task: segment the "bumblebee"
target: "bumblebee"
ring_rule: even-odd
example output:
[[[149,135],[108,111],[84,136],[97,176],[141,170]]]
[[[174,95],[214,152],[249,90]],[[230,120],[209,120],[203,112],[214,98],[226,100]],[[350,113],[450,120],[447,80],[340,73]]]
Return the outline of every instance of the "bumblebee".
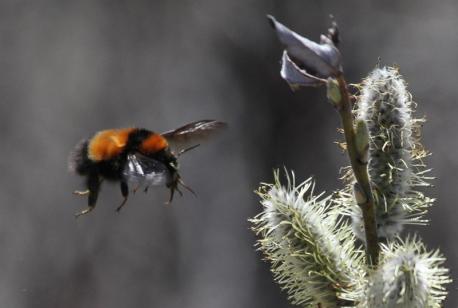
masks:
[[[123,201],[115,210],[119,212],[126,203],[128,198],[130,184],[134,187],[134,192],[143,187],[146,193],[149,186],[165,185],[170,191],[169,204],[173,199],[175,191],[182,193],[179,189],[179,184],[193,193],[191,189],[184,184],[179,173],[178,156],[200,145],[200,143],[226,127],[226,123],[213,120],[201,120],[164,133],[156,133],[146,129],[136,128],[109,129],[98,132],[89,139],[84,139],[79,142],[69,156],[69,170],[85,178],[86,191],[74,191],[75,195],[88,196],[88,207],[74,215],[77,217],[89,213],[95,208],[102,181],[119,182]]]

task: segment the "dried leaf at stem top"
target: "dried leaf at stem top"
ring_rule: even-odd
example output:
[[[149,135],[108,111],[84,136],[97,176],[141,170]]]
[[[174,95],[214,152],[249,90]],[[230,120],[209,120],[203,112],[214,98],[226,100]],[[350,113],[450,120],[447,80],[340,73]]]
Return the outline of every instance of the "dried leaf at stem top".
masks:
[[[339,41],[337,26],[334,22],[327,35],[321,35],[320,43],[314,42],[302,36],[291,30],[271,16],[267,16],[271,25],[275,30],[279,40],[286,47],[282,59],[282,64],[281,75],[290,85],[294,90],[301,86],[318,86],[326,83],[327,78],[336,76],[342,72],[341,55],[335,44]]]

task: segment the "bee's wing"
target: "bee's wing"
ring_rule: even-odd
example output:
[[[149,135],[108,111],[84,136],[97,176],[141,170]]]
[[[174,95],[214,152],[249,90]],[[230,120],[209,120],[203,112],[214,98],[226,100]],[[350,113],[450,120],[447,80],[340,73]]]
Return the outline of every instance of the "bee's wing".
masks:
[[[223,130],[227,127],[226,123],[214,120],[203,120],[199,121],[193,122],[173,130],[162,133],[162,136],[164,136],[173,150],[178,152],[181,150],[200,144]]]
[[[126,164],[123,171],[123,176],[125,181],[129,184],[133,184],[138,187],[143,186],[147,187],[150,186],[162,185],[168,183],[170,176],[170,172],[165,164],[157,160],[150,158],[138,153],[134,154],[130,154],[128,155]]]

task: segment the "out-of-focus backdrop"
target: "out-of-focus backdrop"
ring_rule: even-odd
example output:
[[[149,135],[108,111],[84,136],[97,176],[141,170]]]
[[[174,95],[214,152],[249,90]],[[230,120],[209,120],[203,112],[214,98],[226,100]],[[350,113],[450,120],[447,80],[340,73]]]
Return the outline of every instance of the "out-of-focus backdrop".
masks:
[[[419,115],[427,115],[428,122],[424,129],[424,142],[433,155],[428,161],[438,179],[427,193],[439,199],[430,213],[431,227],[417,229],[431,248],[442,248],[454,278],[458,269],[457,221],[458,179],[458,77],[458,2],[451,0],[433,2],[425,0],[390,1],[283,1],[247,0],[218,1],[210,0],[184,1],[17,1],[0,3],[0,287],[0,307],[40,308],[65,307],[171,307],[203,308],[224,307],[289,307],[285,295],[273,281],[267,265],[253,247],[255,239],[246,220],[261,210],[254,191],[260,181],[270,181],[272,168],[286,166],[295,170],[299,180],[316,175],[319,190],[331,191],[340,187],[338,168],[346,164],[346,159],[333,142],[340,139],[338,116],[326,100],[324,89],[306,89],[293,94],[279,75],[281,47],[264,16],[269,13],[302,34],[317,40],[330,23],[329,14],[333,14],[341,29],[345,71],[350,82],[358,82],[374,67],[379,56],[383,64],[399,64],[419,107]],[[86,200],[72,195],[74,189],[82,188],[82,179],[67,173],[66,159],[75,143],[101,129],[134,126],[164,131],[197,119],[218,118],[231,124],[228,133],[182,157],[182,174],[186,182],[198,192],[197,199],[188,193],[166,206],[167,190],[158,188],[133,196],[119,215],[114,210],[121,200],[118,186],[104,185],[97,207],[91,214],[76,221],[72,214],[86,206]],[[457,307],[457,283],[451,285],[447,307]]]

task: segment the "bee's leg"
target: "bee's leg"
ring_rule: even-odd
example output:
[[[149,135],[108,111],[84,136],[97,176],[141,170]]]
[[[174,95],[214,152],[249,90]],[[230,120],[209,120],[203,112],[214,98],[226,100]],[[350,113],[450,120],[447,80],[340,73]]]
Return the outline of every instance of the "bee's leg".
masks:
[[[87,190],[83,191],[79,191],[77,190],[73,191],[74,196],[75,195],[82,196],[88,195],[90,192],[88,188]]]
[[[100,188],[101,181],[97,175],[90,175],[87,180],[88,193],[88,207],[80,212],[76,213],[75,216],[77,218],[82,215],[84,215],[90,212],[95,208]]]
[[[180,190],[178,186],[176,186],[175,189],[179,194],[181,198],[183,195],[182,191]]]
[[[123,182],[122,181],[120,186],[122,195],[124,198],[124,199],[120,206],[117,207],[116,211],[119,212],[123,206],[124,206],[128,199],[129,190],[128,187],[127,183]]]
[[[174,196],[175,188],[174,186],[170,186],[169,189],[170,187],[170,196],[169,200],[164,203],[166,204],[171,204],[172,201]]]
[[[196,195],[195,191],[185,184],[181,178],[179,178],[178,181],[179,185],[180,184],[186,189],[190,192],[196,197],[197,197],[197,193]]]
[[[169,185],[170,192],[170,196],[169,200],[164,204],[171,204],[171,201],[172,203],[174,196],[176,190],[180,195],[181,196],[183,195],[181,191],[179,190],[177,186],[177,182],[174,182]]]

